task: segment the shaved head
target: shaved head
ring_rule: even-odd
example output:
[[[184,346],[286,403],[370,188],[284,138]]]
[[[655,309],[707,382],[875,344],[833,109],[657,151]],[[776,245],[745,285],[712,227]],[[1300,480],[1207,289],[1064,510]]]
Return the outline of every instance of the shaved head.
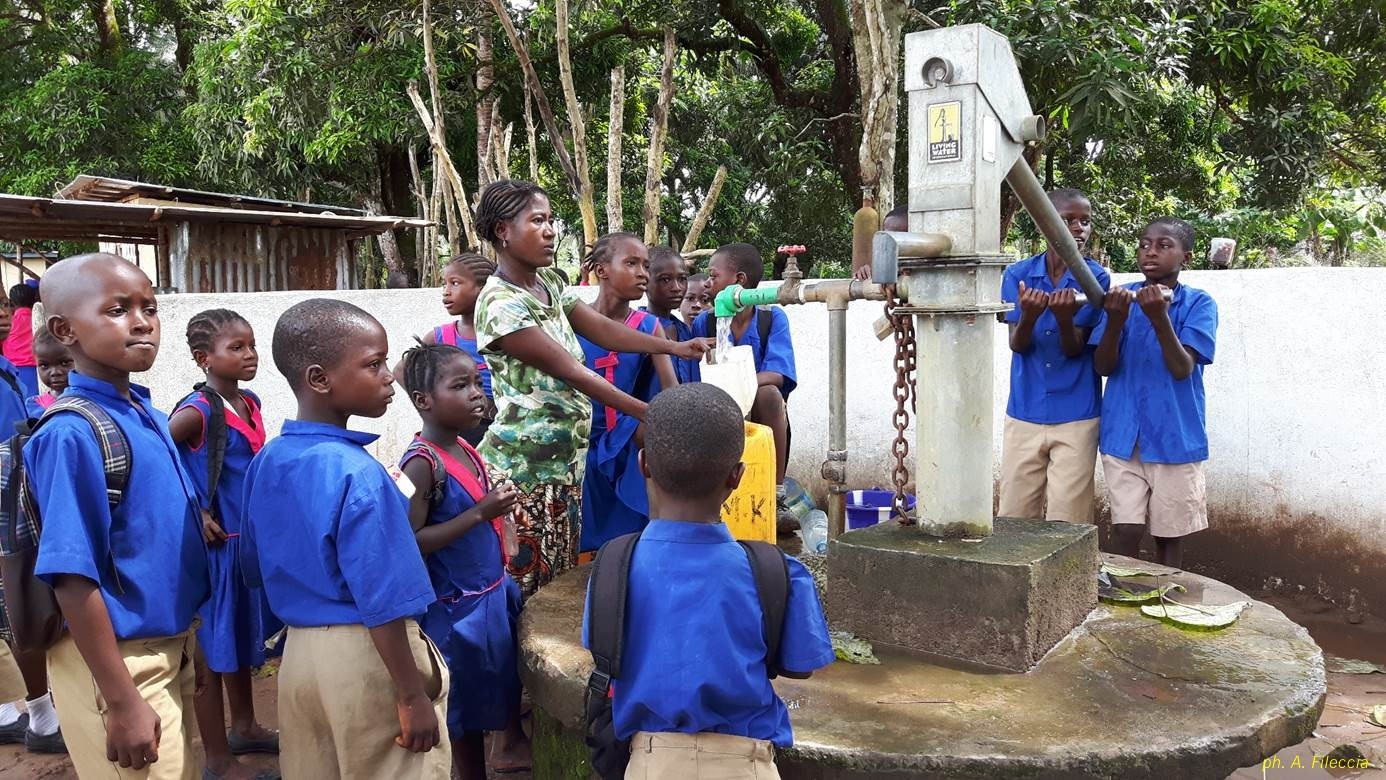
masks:
[[[134,264],[124,258],[108,253],[93,253],[69,257],[59,261],[46,271],[41,281],[41,291],[46,317],[69,316],[77,305],[100,296],[109,278],[116,277],[140,278],[149,283],[147,275]]]
[[[305,381],[307,369],[315,364],[328,371],[339,364],[357,334],[378,331],[383,332],[383,328],[373,316],[353,304],[333,299],[316,298],[303,301],[287,309],[277,321],[272,340],[272,354],[275,365],[296,393]]]

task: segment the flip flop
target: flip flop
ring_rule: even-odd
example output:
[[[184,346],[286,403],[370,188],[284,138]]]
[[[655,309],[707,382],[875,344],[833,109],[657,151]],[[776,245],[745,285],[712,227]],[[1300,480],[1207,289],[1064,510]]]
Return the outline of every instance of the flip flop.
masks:
[[[260,753],[278,755],[280,751],[280,744],[278,732],[273,732],[271,736],[260,738],[248,738],[233,732],[228,732],[227,740],[231,754],[239,756],[254,753]]]

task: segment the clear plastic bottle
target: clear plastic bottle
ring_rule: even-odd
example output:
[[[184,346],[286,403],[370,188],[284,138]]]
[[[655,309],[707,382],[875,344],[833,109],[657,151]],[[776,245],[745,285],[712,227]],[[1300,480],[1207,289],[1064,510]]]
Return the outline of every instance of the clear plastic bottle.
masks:
[[[811,498],[799,483],[792,478],[787,477],[784,484],[785,490],[785,496],[781,503],[785,509],[792,513],[797,521],[802,525],[809,513],[816,510],[816,506]]]
[[[827,550],[828,519],[826,513],[821,510],[813,509],[800,519],[800,533],[803,543],[803,551],[807,554],[824,554]]]

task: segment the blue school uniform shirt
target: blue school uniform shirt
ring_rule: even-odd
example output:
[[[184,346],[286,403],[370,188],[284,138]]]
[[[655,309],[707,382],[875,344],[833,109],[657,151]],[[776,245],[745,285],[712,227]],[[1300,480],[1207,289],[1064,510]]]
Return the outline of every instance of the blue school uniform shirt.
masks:
[[[672,340],[681,342],[693,339],[693,333],[690,327],[680,319],[671,315],[667,317],[655,315],[659,323],[666,331],[666,335],[672,329]],[[684,358],[671,357],[677,379],[682,384],[699,381],[698,361]],[[641,307],[641,311],[649,312],[648,307]]]
[[[1059,325],[1055,315],[1046,308],[1035,323],[1031,348],[1024,353],[1012,352],[1007,415],[1015,419],[1037,424],[1052,425],[1096,418],[1101,414],[1101,393],[1100,378],[1093,367],[1093,349],[1086,349],[1078,357],[1068,357],[1063,350]],[[1067,268],[1058,285],[1052,284],[1047,271],[1046,252],[1012,264],[1006,269],[1002,279],[1001,296],[1004,302],[1017,303],[1019,299],[1019,284],[1048,293],[1060,289],[1083,290]],[[1074,327],[1093,329],[1101,319],[1102,312],[1099,307],[1082,306],[1074,317]],[[1110,277],[1107,271],[1095,261],[1085,258],[1086,263],[1104,290],[1110,288]],[[1018,306],[1006,314],[1006,322],[1013,324],[1021,320],[1021,312]]]
[[[30,416],[23,389],[19,369],[8,359],[0,355],[0,371],[7,373],[22,390],[18,393],[9,382],[0,377],[0,440],[8,439],[17,432],[16,423],[26,421]]]
[[[172,636],[184,632],[210,594],[207,554],[193,487],[183,468],[167,428],[167,416],[152,406],[147,388],[132,384],[128,401],[110,383],[71,372],[66,394],[90,399],[108,412],[129,441],[132,457],[128,483],[121,503],[111,510],[107,499],[101,449],[90,423],[75,413],[60,413],[46,422],[26,444],[24,455],[27,471],[43,523],[35,573],[52,585],[60,575],[79,575],[97,583],[118,640]]]
[[[756,315],[740,338],[733,338],[733,346],[751,345],[757,372],[776,372],[785,378],[779,390],[786,400],[797,385],[797,376],[794,351],[787,314],[781,306],[774,305],[766,307],[771,312],[772,320],[767,345],[761,343]],[[695,336],[716,336],[715,313],[708,311],[699,315],[691,329]]]
[[[1198,356],[1191,376],[1177,382],[1166,368],[1155,330],[1141,307],[1133,302],[1120,339],[1118,364],[1107,381],[1099,439],[1101,453],[1129,460],[1138,447],[1142,462],[1178,464],[1207,460],[1208,452],[1203,366],[1213,363],[1218,316],[1216,303],[1207,292],[1180,284],[1176,285],[1168,315],[1180,343],[1195,350]],[[1091,334],[1090,344],[1098,345],[1107,325],[1106,317]],[[1136,292],[1147,284],[1143,281],[1123,286]]]
[[[652,519],[633,553],[628,588],[621,676],[613,682],[613,716],[617,738],[629,739],[637,732],[720,733],[770,741],[780,748],[792,745],[793,735],[787,709],[775,692],[766,673],[762,612],[751,568],[745,552],[722,523],[699,523]],[[780,668],[806,674],[829,664],[835,659],[823,613],[811,575],[799,561],[789,557],[790,585],[780,649]],[[590,645],[585,613],[583,635],[584,646]]]
[[[248,585],[263,587],[274,612],[286,625],[297,628],[355,624],[373,628],[401,618],[421,616],[436,598],[408,519],[408,502],[388,473],[363,447],[379,437],[324,423],[287,420],[278,438],[268,443],[254,459],[246,476],[241,557]]]

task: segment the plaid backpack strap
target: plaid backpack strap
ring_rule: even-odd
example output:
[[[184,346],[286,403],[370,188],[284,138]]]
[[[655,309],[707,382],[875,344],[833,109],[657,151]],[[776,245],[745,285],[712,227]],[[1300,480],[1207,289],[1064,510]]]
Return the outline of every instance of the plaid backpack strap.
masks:
[[[128,439],[107,411],[88,399],[79,396],[63,395],[53,404],[35,426],[35,430],[51,417],[63,412],[73,412],[83,417],[92,427],[102,454],[108,502],[112,508],[120,503],[128,483],[133,461],[133,455]]]

